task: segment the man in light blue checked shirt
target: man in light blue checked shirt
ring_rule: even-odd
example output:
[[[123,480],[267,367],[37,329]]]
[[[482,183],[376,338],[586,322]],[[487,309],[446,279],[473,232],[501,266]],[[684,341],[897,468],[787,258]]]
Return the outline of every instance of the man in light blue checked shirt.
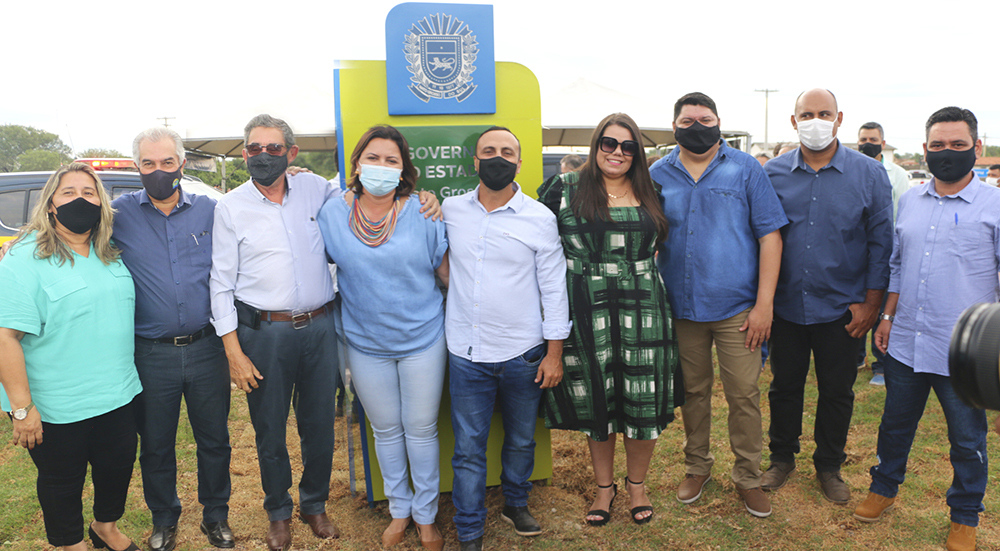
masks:
[[[971,171],[982,150],[975,117],[969,110],[949,106],[934,113],[926,123],[927,140],[923,147],[933,180],[905,193],[900,201],[890,264],[890,280],[885,310],[875,336],[875,343],[885,354],[886,399],[878,436],[877,464],[871,468],[872,481],[867,499],[856,508],[854,517],[864,522],[875,522],[893,507],[899,486],[904,480],[908,455],[931,389],[935,391],[946,418],[954,478],[947,492],[947,503],[951,511],[951,526],[947,544],[948,551],[975,550],[976,531],[987,481],[986,413],[962,402],[949,380],[948,351],[952,329],[965,309],[977,303],[996,302],[1000,293],[997,274],[1000,269],[1000,190],[984,183]]]

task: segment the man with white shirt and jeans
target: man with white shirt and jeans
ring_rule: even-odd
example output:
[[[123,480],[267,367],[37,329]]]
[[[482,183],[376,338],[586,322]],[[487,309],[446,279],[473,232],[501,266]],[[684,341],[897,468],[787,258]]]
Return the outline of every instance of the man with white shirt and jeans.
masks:
[[[446,312],[446,338],[449,350],[451,411],[455,440],[453,501],[456,508],[455,522],[462,551],[481,551],[486,515],[486,447],[495,401],[499,401],[505,434],[501,460],[505,505],[501,518],[512,525],[520,536],[540,535],[542,529],[526,508],[534,457],[534,433],[542,389],[554,387],[562,378],[562,343],[570,333],[565,260],[554,215],[544,206],[524,194],[514,179],[520,167],[520,143],[508,129],[494,126],[479,136],[474,163],[481,179],[479,186],[467,194],[448,198],[442,206],[449,239],[450,279]]]
[[[244,157],[253,178],[219,200],[215,213],[210,289],[214,324],[223,341],[233,383],[246,392],[256,443],[269,526],[266,542],[269,550],[287,550],[291,544],[290,520],[293,512],[291,467],[286,444],[286,425],[290,403],[294,403],[301,445],[303,470],[299,487],[300,517],[320,539],[339,536],[324,510],[329,491],[334,445],[335,393],[339,376],[333,303],[335,293],[316,216],[326,199],[336,194],[335,188],[316,174],[286,175],[287,164],[297,155],[293,132],[284,121],[260,114],[246,125]]]

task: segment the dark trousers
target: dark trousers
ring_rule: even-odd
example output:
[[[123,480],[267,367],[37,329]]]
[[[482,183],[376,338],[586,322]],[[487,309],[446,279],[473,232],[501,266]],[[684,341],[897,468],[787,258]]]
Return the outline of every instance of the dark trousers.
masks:
[[[871,468],[872,482],[869,491],[885,497],[895,497],[899,486],[904,480],[908,458],[918,425],[926,406],[930,390],[934,390],[945,415],[950,449],[950,461],[954,474],[951,486],[947,491],[946,499],[951,511],[951,522],[974,527],[978,525],[979,513],[984,511],[983,499],[988,480],[988,463],[986,437],[988,428],[985,411],[967,405],[956,394],[949,377],[928,373],[919,373],[887,354],[885,361],[886,399],[878,434],[877,453],[878,464]]]
[[[335,314],[331,312],[297,331],[291,322],[262,322],[259,330],[240,324],[237,333],[242,349],[263,377],[247,396],[250,416],[255,431],[262,486],[265,494],[264,505],[270,521],[291,519],[293,502],[288,491],[292,484],[291,466],[286,444],[286,427],[290,404],[294,407],[301,446],[303,470],[299,486],[299,504],[301,513],[310,515],[324,512],[329,493],[334,445],[335,397],[339,377],[337,339],[335,328]]]
[[[97,522],[115,522],[124,514],[126,500],[135,460],[137,441],[133,408],[131,403],[102,415],[70,424],[42,423],[44,441],[28,452],[38,470],[37,495],[42,509],[47,538],[50,545],[58,547],[76,544],[84,540],[84,521],[82,511],[82,493],[89,463],[92,469],[92,479],[94,490],[93,514]]]
[[[220,338],[213,334],[185,346],[176,346],[140,338],[135,338],[135,362],[144,391],[136,398],[136,422],[141,439],[140,458],[144,495],[154,526],[172,526],[177,524],[181,513],[181,505],[176,492],[176,438],[182,396],[186,402],[188,416],[197,448],[198,498],[203,507],[203,519],[207,524],[228,519],[228,502],[231,490],[229,465],[231,452],[228,428],[231,389],[228,365]]]
[[[811,354],[814,360],[819,396],[816,410],[814,436],[816,447],[813,459],[817,473],[837,471],[846,459],[844,450],[853,411],[854,394],[852,388],[857,376],[856,360],[860,339],[852,338],[844,328],[852,318],[849,312],[836,321],[809,325],[798,325],[775,316],[771,332],[771,366],[773,378],[768,395],[771,413],[771,422],[769,430],[771,462],[794,462],[794,457],[800,450],[799,438],[802,432],[805,382],[808,374]]]

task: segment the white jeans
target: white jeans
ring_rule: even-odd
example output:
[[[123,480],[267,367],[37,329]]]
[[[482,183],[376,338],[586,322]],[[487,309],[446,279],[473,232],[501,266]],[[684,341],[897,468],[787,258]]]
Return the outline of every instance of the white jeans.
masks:
[[[368,356],[348,344],[347,353],[355,389],[373,429],[375,440],[375,448],[384,483],[384,492],[388,499],[391,516],[395,518],[411,517],[419,524],[433,524],[437,513],[440,479],[440,468],[437,423],[444,379],[447,351],[444,336],[425,351],[403,358],[393,359]],[[411,477],[413,484],[412,491],[409,484]]]

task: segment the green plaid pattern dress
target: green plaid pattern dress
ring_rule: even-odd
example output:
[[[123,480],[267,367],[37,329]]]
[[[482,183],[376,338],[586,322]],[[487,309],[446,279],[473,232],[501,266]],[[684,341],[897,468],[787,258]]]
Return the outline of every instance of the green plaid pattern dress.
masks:
[[[680,376],[677,346],[670,308],[662,280],[654,261],[656,229],[653,219],[639,207],[612,207],[609,211],[614,222],[583,220],[575,216],[570,205],[579,175],[574,172],[551,179],[539,189],[539,200],[556,214],[567,263],[567,281],[572,329],[563,351],[564,377],[560,384],[544,393],[542,411],[549,428],[579,430],[598,441],[606,441],[610,433],[623,433],[631,439],[654,440],[674,418],[675,396],[675,375]]]

